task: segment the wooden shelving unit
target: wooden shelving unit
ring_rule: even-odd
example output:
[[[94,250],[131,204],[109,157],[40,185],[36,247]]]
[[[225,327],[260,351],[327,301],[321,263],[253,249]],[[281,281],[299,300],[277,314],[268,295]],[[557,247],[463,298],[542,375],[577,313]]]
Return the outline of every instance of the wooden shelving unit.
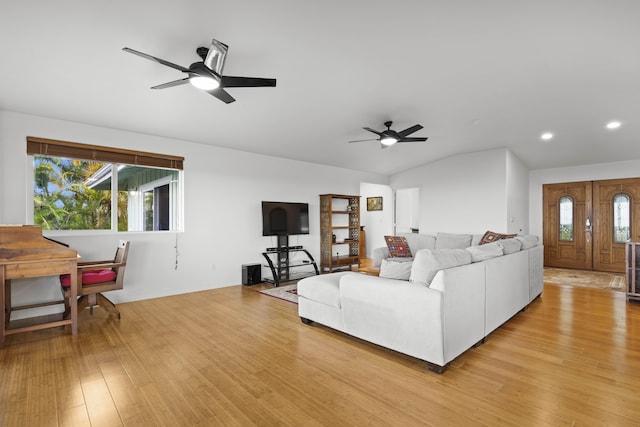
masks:
[[[626,268],[627,290],[627,300],[631,300],[640,301],[640,242],[628,242],[626,245]]]
[[[321,244],[321,258],[320,263],[322,272],[331,272],[344,269],[350,269],[355,265],[360,266],[360,196],[354,195],[324,194],[320,196],[320,222]]]

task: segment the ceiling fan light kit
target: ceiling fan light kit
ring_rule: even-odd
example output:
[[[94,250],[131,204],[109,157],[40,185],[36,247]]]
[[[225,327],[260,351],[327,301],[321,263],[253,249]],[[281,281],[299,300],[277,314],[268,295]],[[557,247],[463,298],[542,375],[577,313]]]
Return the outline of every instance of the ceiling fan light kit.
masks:
[[[189,82],[195,87],[199,89],[207,91],[218,88],[220,85],[219,81],[213,78],[195,75],[194,75],[189,78]]]
[[[397,143],[414,142],[423,142],[427,140],[427,137],[408,137],[424,127],[421,125],[417,124],[399,132],[397,132],[391,129],[392,121],[388,121],[383,124],[388,128],[385,130],[380,132],[368,127],[362,128],[379,136],[379,138],[348,141],[349,143],[369,141],[379,141],[382,149],[387,148]]]
[[[196,52],[202,61],[193,63],[187,68],[127,47],[122,50],[186,73],[188,77],[158,85],[152,87],[152,89],[164,89],[188,83],[199,89],[207,92],[227,104],[236,101],[224,88],[235,87],[276,87],[276,79],[266,78],[228,76],[222,75],[228,49],[226,44],[213,39],[209,47],[197,47]]]
[[[389,146],[394,144],[399,141],[394,138],[389,136],[385,136],[380,139],[381,144]]]

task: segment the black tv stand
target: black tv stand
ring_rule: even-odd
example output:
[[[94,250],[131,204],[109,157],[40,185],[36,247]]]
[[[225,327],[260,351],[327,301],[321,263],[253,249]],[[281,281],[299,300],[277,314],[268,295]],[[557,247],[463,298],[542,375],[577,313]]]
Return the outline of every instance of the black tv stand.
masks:
[[[272,284],[277,287],[282,283],[295,280],[314,275],[319,275],[320,273],[316,263],[311,254],[301,246],[289,246],[289,235],[277,235],[277,247],[273,248],[268,248],[262,254],[267,261],[267,264],[270,269],[272,274],[272,278],[264,277],[264,281]],[[302,252],[307,257],[299,262],[291,262],[289,254],[293,252]],[[308,270],[294,272],[291,270],[307,266],[305,267],[313,266],[315,272]]]

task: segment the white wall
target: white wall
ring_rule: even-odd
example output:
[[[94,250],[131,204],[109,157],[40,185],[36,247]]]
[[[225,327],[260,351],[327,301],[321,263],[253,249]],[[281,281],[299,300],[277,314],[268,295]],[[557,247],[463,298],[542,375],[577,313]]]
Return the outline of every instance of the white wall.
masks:
[[[543,211],[542,200],[542,184],[585,181],[625,178],[635,178],[640,177],[640,160],[630,160],[628,161],[607,163],[570,167],[549,169],[531,170],[529,176],[530,233],[542,236],[543,219],[542,218]]]
[[[451,232],[480,234],[487,230],[506,232],[509,228],[507,202],[507,167],[508,149],[497,149],[454,156],[424,165],[393,175],[390,179],[390,185],[395,189],[416,187],[420,188],[420,211],[419,228],[421,233],[432,234],[439,232]],[[511,212],[526,211],[526,207],[515,207],[517,201],[514,197],[511,201]],[[516,174],[521,175],[521,171]]]
[[[67,232],[51,233],[53,238],[71,244],[86,260],[112,257],[118,240],[124,238],[132,241],[124,290],[111,292],[110,296],[116,303],[241,284],[241,264],[263,262],[261,253],[267,247],[275,246],[274,238],[261,236],[261,200],[310,203],[310,235],[291,238],[291,244],[304,245],[319,261],[319,193],[359,194],[361,182],[387,184],[386,176],[248,153],[171,139],[4,111],[0,111],[0,223],[32,223],[32,218],[27,218],[27,206],[32,203],[32,189],[27,187],[32,171],[31,159],[26,154],[26,135],[184,156],[185,160],[184,180],[185,232],[80,234]],[[59,295],[58,289],[48,283],[39,285],[35,282],[16,284],[14,295],[15,304],[54,299]]]
[[[366,247],[367,257],[372,257],[372,252],[374,248],[386,246],[384,235],[393,235],[393,193],[391,188],[387,185],[383,185],[366,182],[360,183],[361,207],[361,225],[365,225],[366,239]],[[366,202],[366,197],[378,197],[383,196],[383,211],[367,211]]]
[[[529,226],[529,171],[525,165],[511,152],[507,151],[506,177],[507,189],[507,218],[508,222],[506,232],[517,234],[528,234]]]

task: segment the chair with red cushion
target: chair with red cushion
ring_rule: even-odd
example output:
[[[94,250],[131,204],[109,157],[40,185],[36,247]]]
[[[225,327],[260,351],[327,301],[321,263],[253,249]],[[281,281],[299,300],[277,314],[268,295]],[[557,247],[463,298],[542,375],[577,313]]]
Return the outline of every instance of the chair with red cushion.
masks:
[[[104,292],[123,288],[123,282],[130,241],[120,240],[115,256],[113,260],[82,262],[78,263],[78,311],[88,307],[93,315],[93,307],[97,305],[114,314],[120,320],[120,314],[113,303],[101,293]],[[71,294],[70,289],[70,275],[61,275],[60,280],[64,296],[65,306],[65,318],[70,312],[69,298]]]

